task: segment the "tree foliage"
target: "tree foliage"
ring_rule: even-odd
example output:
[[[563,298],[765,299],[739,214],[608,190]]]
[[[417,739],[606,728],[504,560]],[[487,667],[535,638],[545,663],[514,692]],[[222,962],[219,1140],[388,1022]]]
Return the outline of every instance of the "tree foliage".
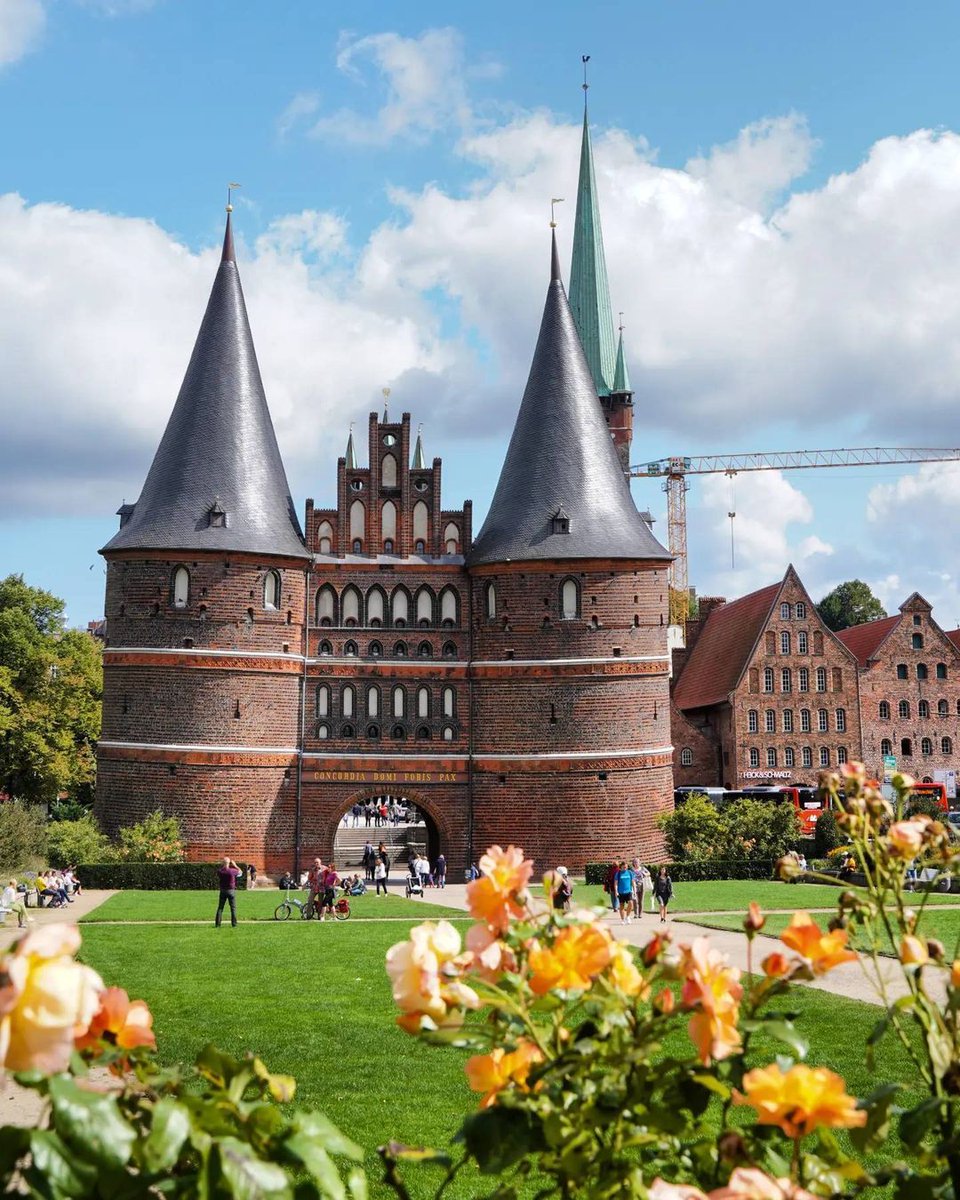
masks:
[[[43,807],[14,800],[0,804],[0,868],[10,871],[36,867],[45,861],[47,850],[47,821]]]
[[[868,585],[859,579],[854,579],[840,584],[831,591],[816,605],[817,611],[826,625],[835,632],[880,618],[886,617],[887,613]]]
[[[31,802],[51,804],[61,792],[84,804],[92,801],[95,772],[94,748],[100,731],[100,705],[102,693],[102,665],[99,645],[87,632],[65,628],[63,601],[41,589],[30,587],[19,574],[0,580],[0,789]]]
[[[179,819],[166,815],[158,808],[140,822],[121,829],[119,835],[119,855],[122,860],[133,862],[181,862],[185,856]]]
[[[99,828],[92,814],[88,813],[79,819],[54,821],[49,824],[47,854],[49,862],[53,867],[62,868],[80,863],[103,863],[113,861],[118,855],[107,837]]]
[[[660,827],[664,832],[668,850],[674,861],[734,862],[755,859],[772,860],[780,857],[795,844],[800,835],[799,823],[792,805],[788,803],[746,798],[735,801],[721,810],[716,808],[705,795],[693,794],[675,811],[660,818]]]

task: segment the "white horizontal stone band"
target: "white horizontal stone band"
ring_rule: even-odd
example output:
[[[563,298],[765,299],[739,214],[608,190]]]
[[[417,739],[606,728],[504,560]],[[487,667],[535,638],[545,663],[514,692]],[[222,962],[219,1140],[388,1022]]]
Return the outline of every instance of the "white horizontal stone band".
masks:
[[[102,740],[98,742],[98,748],[171,751],[185,752],[234,753],[257,754],[285,754],[294,755],[298,753],[297,747],[284,747],[233,745],[192,744],[140,743],[121,741],[108,741]]]

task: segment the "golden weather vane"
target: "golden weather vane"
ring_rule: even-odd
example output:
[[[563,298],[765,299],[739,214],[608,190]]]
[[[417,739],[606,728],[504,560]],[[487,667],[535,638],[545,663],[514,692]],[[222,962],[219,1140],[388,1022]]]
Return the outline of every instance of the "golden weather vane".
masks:
[[[556,228],[555,211],[555,204],[564,202],[564,198],[551,198],[551,215],[550,228]]]

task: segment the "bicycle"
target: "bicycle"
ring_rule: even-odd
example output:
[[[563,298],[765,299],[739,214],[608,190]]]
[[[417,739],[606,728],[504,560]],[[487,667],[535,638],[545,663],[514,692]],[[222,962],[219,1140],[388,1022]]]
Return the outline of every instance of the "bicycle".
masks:
[[[293,914],[294,908],[298,910],[301,919],[312,919],[315,915],[315,904],[314,897],[309,897],[306,901],[302,901],[290,894],[291,889],[287,888],[284,901],[275,908],[274,919],[280,921],[288,920]]]

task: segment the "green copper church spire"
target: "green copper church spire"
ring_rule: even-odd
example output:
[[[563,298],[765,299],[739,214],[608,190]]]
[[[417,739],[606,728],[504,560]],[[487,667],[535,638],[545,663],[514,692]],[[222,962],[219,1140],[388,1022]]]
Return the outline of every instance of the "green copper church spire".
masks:
[[[624,352],[623,335],[623,327],[621,323],[619,330],[615,371],[612,391],[617,394],[632,393]]]
[[[412,469],[425,469],[425,459],[422,442],[422,424],[418,430],[412,464]]]
[[[346,461],[345,465],[348,470],[352,470],[357,469],[358,465],[357,458],[355,450],[352,424],[351,424],[345,456]]]
[[[613,389],[616,357],[616,346],[600,220],[586,100],[588,86],[585,80],[583,128],[569,293],[569,301],[584,350],[599,396],[607,397]]]

